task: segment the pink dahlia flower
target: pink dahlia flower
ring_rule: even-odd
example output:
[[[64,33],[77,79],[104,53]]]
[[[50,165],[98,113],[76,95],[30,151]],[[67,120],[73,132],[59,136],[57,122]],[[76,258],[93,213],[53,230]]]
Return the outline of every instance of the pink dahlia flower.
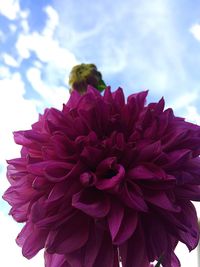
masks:
[[[4,198],[12,207],[10,213],[17,222],[26,222],[16,241],[22,248],[22,254],[30,260],[40,249],[45,248],[45,267],[118,267],[121,260],[123,267],[149,267],[154,260],[158,260],[162,254],[162,266],[167,267],[181,266],[174,252],[175,247],[179,241],[184,242],[190,251],[197,246],[199,235],[196,212],[191,200],[196,201],[200,200],[200,127],[174,116],[172,109],[164,110],[164,99],[156,103],[145,104],[146,92],[130,95],[125,103],[123,91],[119,89],[112,94],[108,87],[103,96],[95,88],[89,87],[87,91],[82,97],[78,92],[73,91],[69,100],[61,111],[52,108],[46,110],[44,114],[39,117],[39,121],[32,125],[32,130],[14,132],[14,137],[17,144],[22,145],[21,158],[9,160],[8,177],[11,185],[5,193]]]

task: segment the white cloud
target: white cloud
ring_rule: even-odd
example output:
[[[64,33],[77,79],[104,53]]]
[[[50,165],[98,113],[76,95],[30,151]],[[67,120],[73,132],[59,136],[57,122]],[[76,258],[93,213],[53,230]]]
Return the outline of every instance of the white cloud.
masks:
[[[23,19],[27,19],[30,13],[30,10],[26,9],[27,10],[20,10],[20,17]]]
[[[41,32],[24,32],[18,35],[18,39],[16,43],[16,47],[21,60],[25,59],[29,59],[32,52],[37,56],[36,64],[27,71],[27,77],[32,86],[35,91],[41,95],[47,105],[59,106],[68,99],[68,90],[64,87],[60,85],[60,79],[62,78],[61,84],[66,84],[65,77],[69,72],[74,65],[78,64],[78,61],[73,53],[69,51],[69,49],[62,47],[57,39],[54,38],[54,34],[57,27],[59,23],[59,18],[58,14],[55,9],[50,6],[46,6],[44,9],[48,17],[46,21],[45,26]]]
[[[186,115],[185,117],[190,121],[196,124],[200,125],[200,115],[197,109],[194,105],[188,105],[186,108]]]
[[[125,0],[125,1],[116,0],[114,4],[110,2],[103,3],[99,1],[84,5],[77,10],[77,4],[73,1],[69,1],[67,8],[64,2],[55,0],[55,4],[60,16],[60,22],[57,31],[60,42],[63,47],[67,47],[75,51],[77,56],[86,62],[90,61],[96,63],[106,76],[114,75],[118,75],[118,81],[133,90],[137,88],[149,88],[158,95],[162,95],[165,93],[174,92],[176,88],[176,94],[180,93],[179,88],[183,91],[187,91],[189,80],[188,73],[185,68],[185,64],[184,60],[186,56],[185,46],[177,31],[176,19],[173,6],[172,1],[166,0],[144,1],[146,0],[136,1]]]
[[[42,32],[43,35],[47,36],[52,38],[54,34],[54,32],[59,23],[59,17],[57,11],[51,6],[46,6],[44,9],[44,10],[46,13],[48,17],[47,22],[46,20],[46,25]]]
[[[195,38],[199,41],[200,41],[200,24],[196,24],[192,25],[192,27],[190,29],[190,31],[194,37]]]
[[[26,59],[30,57],[31,52],[35,53],[38,59],[44,63],[52,63],[56,67],[60,69],[69,69],[76,64],[77,64],[77,60],[73,53],[71,53],[68,49],[64,48],[59,44],[58,40],[54,39],[54,33],[58,25],[59,19],[58,13],[51,6],[47,6],[44,10],[47,14],[48,18],[45,26],[41,33],[37,32],[27,33],[23,33],[19,35],[16,45],[18,52],[21,57]]]
[[[1,266],[8,267],[12,266],[29,267],[35,267],[44,266],[43,253],[42,251],[36,256],[32,259],[30,261],[23,257],[21,252],[21,248],[19,248],[15,242],[15,239],[20,231],[21,227],[16,222],[15,223],[11,217],[5,216],[0,210],[0,226],[1,224],[0,231],[1,240],[0,245],[1,256],[0,263],[1,261]]]
[[[9,23],[9,28],[12,33],[15,33],[17,29],[17,26],[15,24],[11,23],[10,25]]]
[[[48,36],[43,35],[38,33],[39,32],[35,32],[27,35],[23,34],[20,34],[19,38],[16,44],[16,47],[18,51],[20,56],[23,58],[29,58],[31,51],[35,53],[38,59],[45,63],[51,63],[55,65],[57,67],[61,69],[68,69],[77,64],[77,61],[73,53],[72,53],[66,49],[62,48],[57,41]]]
[[[30,29],[29,26],[27,19],[22,19],[21,22],[21,26],[23,30],[24,33],[28,33]]]
[[[4,16],[10,20],[13,21],[19,18],[27,19],[29,13],[28,10],[22,10],[20,6],[20,1],[18,0],[9,0],[3,1],[5,0],[0,0],[0,15]]]
[[[5,35],[0,29],[0,40],[1,42],[5,41]]]
[[[9,0],[3,1],[5,0],[0,0],[0,14],[6,17],[11,20],[12,20],[16,19],[20,11],[20,7],[19,2],[18,0]]]
[[[2,57],[3,59],[5,64],[12,67],[18,67],[19,65],[19,63],[10,55],[6,53],[4,53],[3,55],[2,53]]]
[[[197,107],[195,103],[196,103],[199,97],[199,91],[196,89],[194,89],[189,92],[184,93],[178,97],[175,97],[174,100],[169,99],[168,104],[166,107],[166,108],[171,107],[174,109],[176,115],[185,118],[186,120],[187,121],[200,125],[200,114]]]
[[[0,79],[2,79],[6,78],[10,76],[10,71],[8,67],[6,66],[0,66]]]
[[[28,47],[30,46],[29,42],[31,41],[29,37],[27,35],[21,34],[20,34],[17,41],[16,46],[17,49],[20,56],[24,59],[28,59],[30,56],[30,52]]]
[[[62,86],[51,86],[51,87],[46,84],[43,81],[41,77],[41,70],[33,67],[27,70],[27,78],[31,84],[34,89],[35,90],[40,94],[48,105],[50,105],[61,109],[63,103],[66,103],[69,97],[69,92],[67,88]]]
[[[194,89],[189,92],[184,93],[182,94],[178,97],[173,99],[169,102],[169,106],[174,107],[172,108],[176,110],[177,112],[179,109],[186,108],[190,105],[196,100],[197,100],[199,94],[197,90]]]

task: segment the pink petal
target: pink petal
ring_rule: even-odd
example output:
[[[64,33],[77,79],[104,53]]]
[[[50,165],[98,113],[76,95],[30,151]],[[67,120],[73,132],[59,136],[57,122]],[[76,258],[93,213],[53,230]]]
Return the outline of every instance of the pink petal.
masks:
[[[131,237],[134,233],[136,229],[138,222],[138,215],[137,213],[130,210],[131,209],[126,209],[124,215],[120,228],[115,238],[114,239],[113,244],[118,245],[122,244],[123,243]]]
[[[55,230],[55,235],[52,239],[50,236],[46,245],[48,254],[49,253],[56,253],[61,254],[70,253],[82,247],[86,243],[88,239],[89,225],[88,217],[84,216],[82,213],[80,216],[78,212],[77,214],[75,214],[70,218],[68,220],[64,225],[57,230]]]
[[[112,240],[115,240],[115,238],[120,229],[124,214],[124,208],[119,202],[114,199],[113,200],[111,204],[111,208],[110,211],[108,215],[108,221],[110,232],[111,232]]]
[[[108,213],[110,208],[110,204],[108,199],[106,195],[105,197],[105,194],[98,191],[92,188],[87,188],[73,196],[72,201],[72,206],[83,211],[85,213],[93,217],[98,218],[105,217]]]
[[[137,230],[130,239],[119,247],[119,253],[121,257],[123,267],[149,267],[149,260],[147,257],[145,244],[145,240],[142,228],[139,225],[137,229]]]

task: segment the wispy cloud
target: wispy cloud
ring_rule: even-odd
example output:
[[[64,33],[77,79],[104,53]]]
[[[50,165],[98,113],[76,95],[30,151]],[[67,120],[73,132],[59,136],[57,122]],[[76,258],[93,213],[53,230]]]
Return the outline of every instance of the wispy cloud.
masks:
[[[37,58],[36,63],[27,70],[26,74],[29,82],[32,87],[42,98],[44,102],[47,105],[59,106],[68,99],[67,81],[64,79],[68,75],[71,69],[74,65],[78,64],[78,61],[74,54],[68,49],[63,47],[58,40],[54,38],[55,32],[58,26],[59,22],[59,16],[56,10],[49,6],[47,6],[43,9],[47,16],[44,28],[39,32],[33,31],[24,32],[20,33],[16,42],[16,48],[19,55],[22,61],[27,60],[34,54]]]
[[[132,88],[134,86],[150,88],[153,92],[159,95],[171,91],[181,85],[183,89],[187,89],[185,85],[187,78],[187,73],[184,67],[183,57],[184,51],[184,46],[179,37],[174,20],[174,12],[170,1],[166,0],[162,1],[156,0],[152,2],[142,1],[123,1],[116,0],[114,5],[105,2],[85,3],[78,11],[74,11],[76,3],[70,1],[68,7],[64,9],[64,4],[60,2],[55,2],[57,8],[60,12],[60,25],[58,29],[58,37],[61,37],[60,42],[67,47],[72,47],[79,57],[86,61],[91,61],[95,62],[102,68],[106,75],[111,75],[118,73],[122,82],[126,81],[126,85]]]
[[[50,105],[57,108],[62,108],[62,104],[67,102],[67,101],[69,97],[69,91],[63,86],[53,86],[52,84],[51,88],[43,81],[41,75],[42,77],[41,70],[38,68],[33,67],[27,70],[27,78],[30,83],[34,89],[36,91],[40,94],[43,99],[45,99],[46,105]]]

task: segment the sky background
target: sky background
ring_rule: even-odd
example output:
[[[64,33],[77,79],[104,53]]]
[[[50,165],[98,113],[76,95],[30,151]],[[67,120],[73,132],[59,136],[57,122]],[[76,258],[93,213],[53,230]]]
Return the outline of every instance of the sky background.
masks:
[[[38,119],[38,112],[42,113],[45,107],[53,106],[59,109],[69,98],[68,85],[68,75],[73,66],[80,63],[95,63],[101,72],[107,85],[111,85],[113,91],[119,86],[123,87],[126,96],[134,92],[149,89],[148,101],[157,101],[164,95],[167,107],[171,106],[175,110],[175,114],[184,117],[189,121],[200,123],[200,0],[194,0],[123,0],[97,0],[93,1],[85,0],[5,0],[0,0],[0,152],[0,195],[4,192],[8,185],[6,178],[6,165],[5,160],[19,156],[19,147],[13,143],[12,131],[29,129],[32,123]],[[0,266],[40,267],[44,266],[42,252],[30,261],[24,259],[14,240],[21,227],[8,216],[9,206],[0,199]],[[183,267],[191,266],[197,267],[197,255],[196,251],[189,254],[183,246],[179,246],[177,252],[180,256]]]

